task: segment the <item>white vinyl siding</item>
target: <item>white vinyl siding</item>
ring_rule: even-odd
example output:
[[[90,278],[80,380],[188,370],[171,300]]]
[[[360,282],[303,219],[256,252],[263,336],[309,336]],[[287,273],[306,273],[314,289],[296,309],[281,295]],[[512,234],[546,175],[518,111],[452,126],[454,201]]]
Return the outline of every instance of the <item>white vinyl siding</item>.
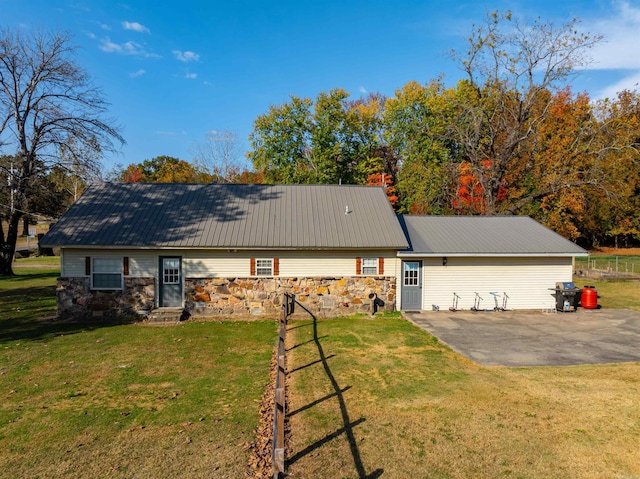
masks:
[[[393,275],[396,252],[299,252],[278,251],[268,253],[279,259],[279,277],[328,277],[355,276],[356,266],[356,257],[376,257],[384,257],[386,274]],[[257,261],[266,257],[265,252],[187,252],[184,256],[183,265],[185,277],[194,278],[219,277],[250,277],[250,257],[256,257],[256,270],[258,265]]]
[[[460,296],[458,307],[468,310],[473,306],[476,292],[484,299],[480,302],[480,309],[491,309],[495,306],[494,297],[489,293],[498,292],[500,306],[504,292],[508,295],[507,309],[546,309],[553,308],[555,303],[553,292],[548,288],[554,288],[557,281],[572,281],[572,261],[570,257],[492,258],[477,258],[449,257],[446,266],[442,266],[442,257],[435,258],[423,258],[423,309],[431,311],[433,304],[446,311],[453,303],[453,292]]]
[[[158,269],[158,255],[153,252],[125,250],[114,250],[110,251],[98,250],[87,250],[65,249],[61,257],[61,276],[70,277],[78,277],[85,276],[85,257],[113,258],[122,260],[123,257],[129,257],[129,277],[152,277],[156,276]]]
[[[307,276],[328,277],[355,276],[357,253],[341,255],[340,253],[327,253],[323,255],[317,253],[313,255],[312,254],[285,257],[281,254],[280,259],[280,276],[289,277],[302,277]]]
[[[85,276],[85,260],[86,256],[90,256],[89,252],[84,252],[76,250],[64,250],[61,254],[61,276],[66,277],[80,277]]]
[[[158,273],[159,256],[183,256],[183,274],[185,278],[229,278],[250,276],[250,259],[279,258],[279,277],[343,277],[356,276],[356,258],[384,258],[384,275],[393,276],[399,262],[394,251],[355,251],[351,252],[337,251],[242,251],[238,252],[181,250],[111,250],[65,249],[61,259],[63,276],[76,277],[85,276],[85,258],[95,256],[121,258],[125,256],[129,258],[129,277],[156,277]]]
[[[128,252],[129,262],[129,276],[134,277],[155,277],[158,272],[158,255],[150,252]]]
[[[246,277],[250,276],[250,255],[216,252],[185,252],[183,256],[183,273],[185,278],[204,278],[227,277]]]

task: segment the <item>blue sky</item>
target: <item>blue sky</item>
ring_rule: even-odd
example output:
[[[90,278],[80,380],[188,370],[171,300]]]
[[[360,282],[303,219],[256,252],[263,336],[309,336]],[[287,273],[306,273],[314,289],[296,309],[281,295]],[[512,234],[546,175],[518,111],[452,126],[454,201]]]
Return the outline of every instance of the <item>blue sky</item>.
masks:
[[[507,0],[455,2],[451,1],[317,1],[180,1],[0,0],[0,26],[12,28],[62,29],[72,31],[74,43],[80,47],[77,60],[88,71],[111,105],[110,113],[122,126],[127,145],[116,155],[110,155],[103,160],[107,169],[118,163],[126,165],[165,154],[190,161],[198,144],[202,144],[208,131],[231,130],[238,135],[241,149],[246,152],[254,118],[268,110],[269,105],[285,103],[291,95],[315,98],[319,92],[339,87],[348,90],[354,99],[370,91],[390,95],[408,81],[428,82],[442,74],[450,87],[462,76],[446,53],[453,48],[462,48],[473,23],[481,23],[488,11],[509,9],[519,17],[561,23],[578,16],[583,30],[604,35],[607,41],[592,52],[593,64],[574,81],[574,91],[588,91],[593,98],[609,96],[624,88],[634,88],[640,81],[640,0],[547,1]]]

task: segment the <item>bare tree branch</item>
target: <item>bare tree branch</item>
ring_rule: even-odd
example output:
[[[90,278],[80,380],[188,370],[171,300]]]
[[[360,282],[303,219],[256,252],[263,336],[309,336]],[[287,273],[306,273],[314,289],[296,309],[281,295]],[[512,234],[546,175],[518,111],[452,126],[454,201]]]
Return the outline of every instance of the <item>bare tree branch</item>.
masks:
[[[71,35],[66,32],[45,33],[38,31],[28,33],[3,29],[0,33],[0,152],[15,156],[17,164],[16,184],[14,188],[15,208],[9,215],[7,233],[0,238],[0,274],[12,274],[11,261],[15,248],[18,222],[26,207],[33,184],[56,166],[63,166],[66,160],[60,155],[61,147],[73,144],[100,152],[116,150],[116,144],[125,144],[119,128],[112,119],[104,118],[109,106],[99,89],[93,86],[88,73],[75,62],[76,47],[71,44]],[[83,158],[75,157],[78,167],[88,170],[95,170],[99,157],[89,155]]]

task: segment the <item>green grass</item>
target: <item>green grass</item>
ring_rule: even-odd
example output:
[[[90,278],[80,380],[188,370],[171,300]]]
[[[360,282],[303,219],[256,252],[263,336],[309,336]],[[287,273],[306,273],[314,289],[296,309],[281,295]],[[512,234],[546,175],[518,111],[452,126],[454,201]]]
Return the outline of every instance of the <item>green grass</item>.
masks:
[[[19,337],[23,333],[27,337],[37,335],[42,323],[37,321],[41,317],[55,315],[55,287],[56,279],[59,275],[59,258],[43,258],[20,259],[14,263],[15,277],[0,277],[0,323],[2,327],[0,331],[0,341],[10,337]],[[46,328],[41,332],[46,335]]]
[[[14,269],[20,270],[26,268],[31,268],[38,267],[55,269],[59,268],[60,261],[60,257],[56,256],[32,256],[28,258],[21,258],[15,259],[13,265]]]
[[[291,452],[287,457],[290,476],[306,478],[327,477],[452,478],[485,477],[553,478],[562,477],[636,477],[640,472],[640,403],[639,364],[545,368],[482,368],[453,352],[426,332],[399,318],[341,318],[331,320],[297,321],[289,326],[288,386],[290,394]]]
[[[588,285],[596,287],[598,294],[598,305],[603,308],[612,309],[630,309],[640,311],[640,281],[621,280],[599,281],[582,278],[575,278],[576,286],[580,287]]]
[[[288,378],[291,431],[290,471],[297,477],[447,477],[604,477],[640,475],[639,364],[545,368],[481,368],[459,356],[428,334],[405,321],[397,314],[291,323],[288,341]],[[0,278],[0,451],[0,477],[118,477],[243,477],[248,454],[246,447],[258,422],[258,405],[267,377],[277,327],[269,321],[189,323],[159,327],[135,325],[59,323],[50,319],[55,305],[56,263],[39,259],[19,260],[15,278]],[[598,289],[603,307],[638,307],[639,283],[593,283]]]
[[[32,268],[20,270],[17,277],[0,279],[0,451],[1,477],[134,477],[141,478],[174,477],[243,477],[248,456],[247,446],[258,423],[260,397],[267,382],[277,327],[273,321],[186,323],[168,326],[147,326],[136,324],[72,324],[40,319],[53,314],[57,270]]]

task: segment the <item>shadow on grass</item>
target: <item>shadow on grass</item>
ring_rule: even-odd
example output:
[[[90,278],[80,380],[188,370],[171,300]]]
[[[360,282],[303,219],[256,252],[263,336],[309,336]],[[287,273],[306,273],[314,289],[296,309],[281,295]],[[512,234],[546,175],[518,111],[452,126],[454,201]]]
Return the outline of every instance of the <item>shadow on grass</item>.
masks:
[[[23,340],[49,340],[61,335],[66,335],[99,328],[124,324],[123,320],[119,321],[89,318],[79,321],[73,321],[59,320],[55,318],[55,286],[35,286],[31,285],[24,287],[14,287],[0,291],[0,343]],[[48,279],[58,277],[58,272],[52,273],[40,273],[11,277],[10,285],[18,284],[25,280]]]
[[[18,283],[28,281],[47,279],[54,280],[60,276],[59,270],[50,271],[49,270],[37,273],[29,272],[29,274],[25,274],[21,272],[13,276],[7,277],[0,277],[0,279],[4,279],[10,281],[13,283]]]
[[[35,340],[46,341],[62,335],[66,335],[95,330],[100,328],[109,327],[132,323],[134,321],[110,320],[96,320],[92,319],[71,321],[63,321],[47,318],[48,319],[10,320],[12,319],[0,321],[0,343],[27,340]]]
[[[359,479],[375,479],[381,476],[385,470],[379,468],[367,474],[354,433],[354,428],[363,423],[366,419],[362,418],[352,421],[349,414],[344,394],[351,386],[341,388],[329,366],[328,359],[336,355],[326,355],[320,342],[320,337],[318,333],[318,319],[302,305],[295,302],[313,318],[313,339],[320,359],[293,371],[298,371],[312,364],[322,363],[325,373],[333,388],[333,392],[291,413],[292,415],[311,408],[320,403],[330,399],[337,398],[341,414],[342,426],[326,436],[298,452],[286,462],[292,464],[336,438],[344,434],[348,441],[355,468]]]

